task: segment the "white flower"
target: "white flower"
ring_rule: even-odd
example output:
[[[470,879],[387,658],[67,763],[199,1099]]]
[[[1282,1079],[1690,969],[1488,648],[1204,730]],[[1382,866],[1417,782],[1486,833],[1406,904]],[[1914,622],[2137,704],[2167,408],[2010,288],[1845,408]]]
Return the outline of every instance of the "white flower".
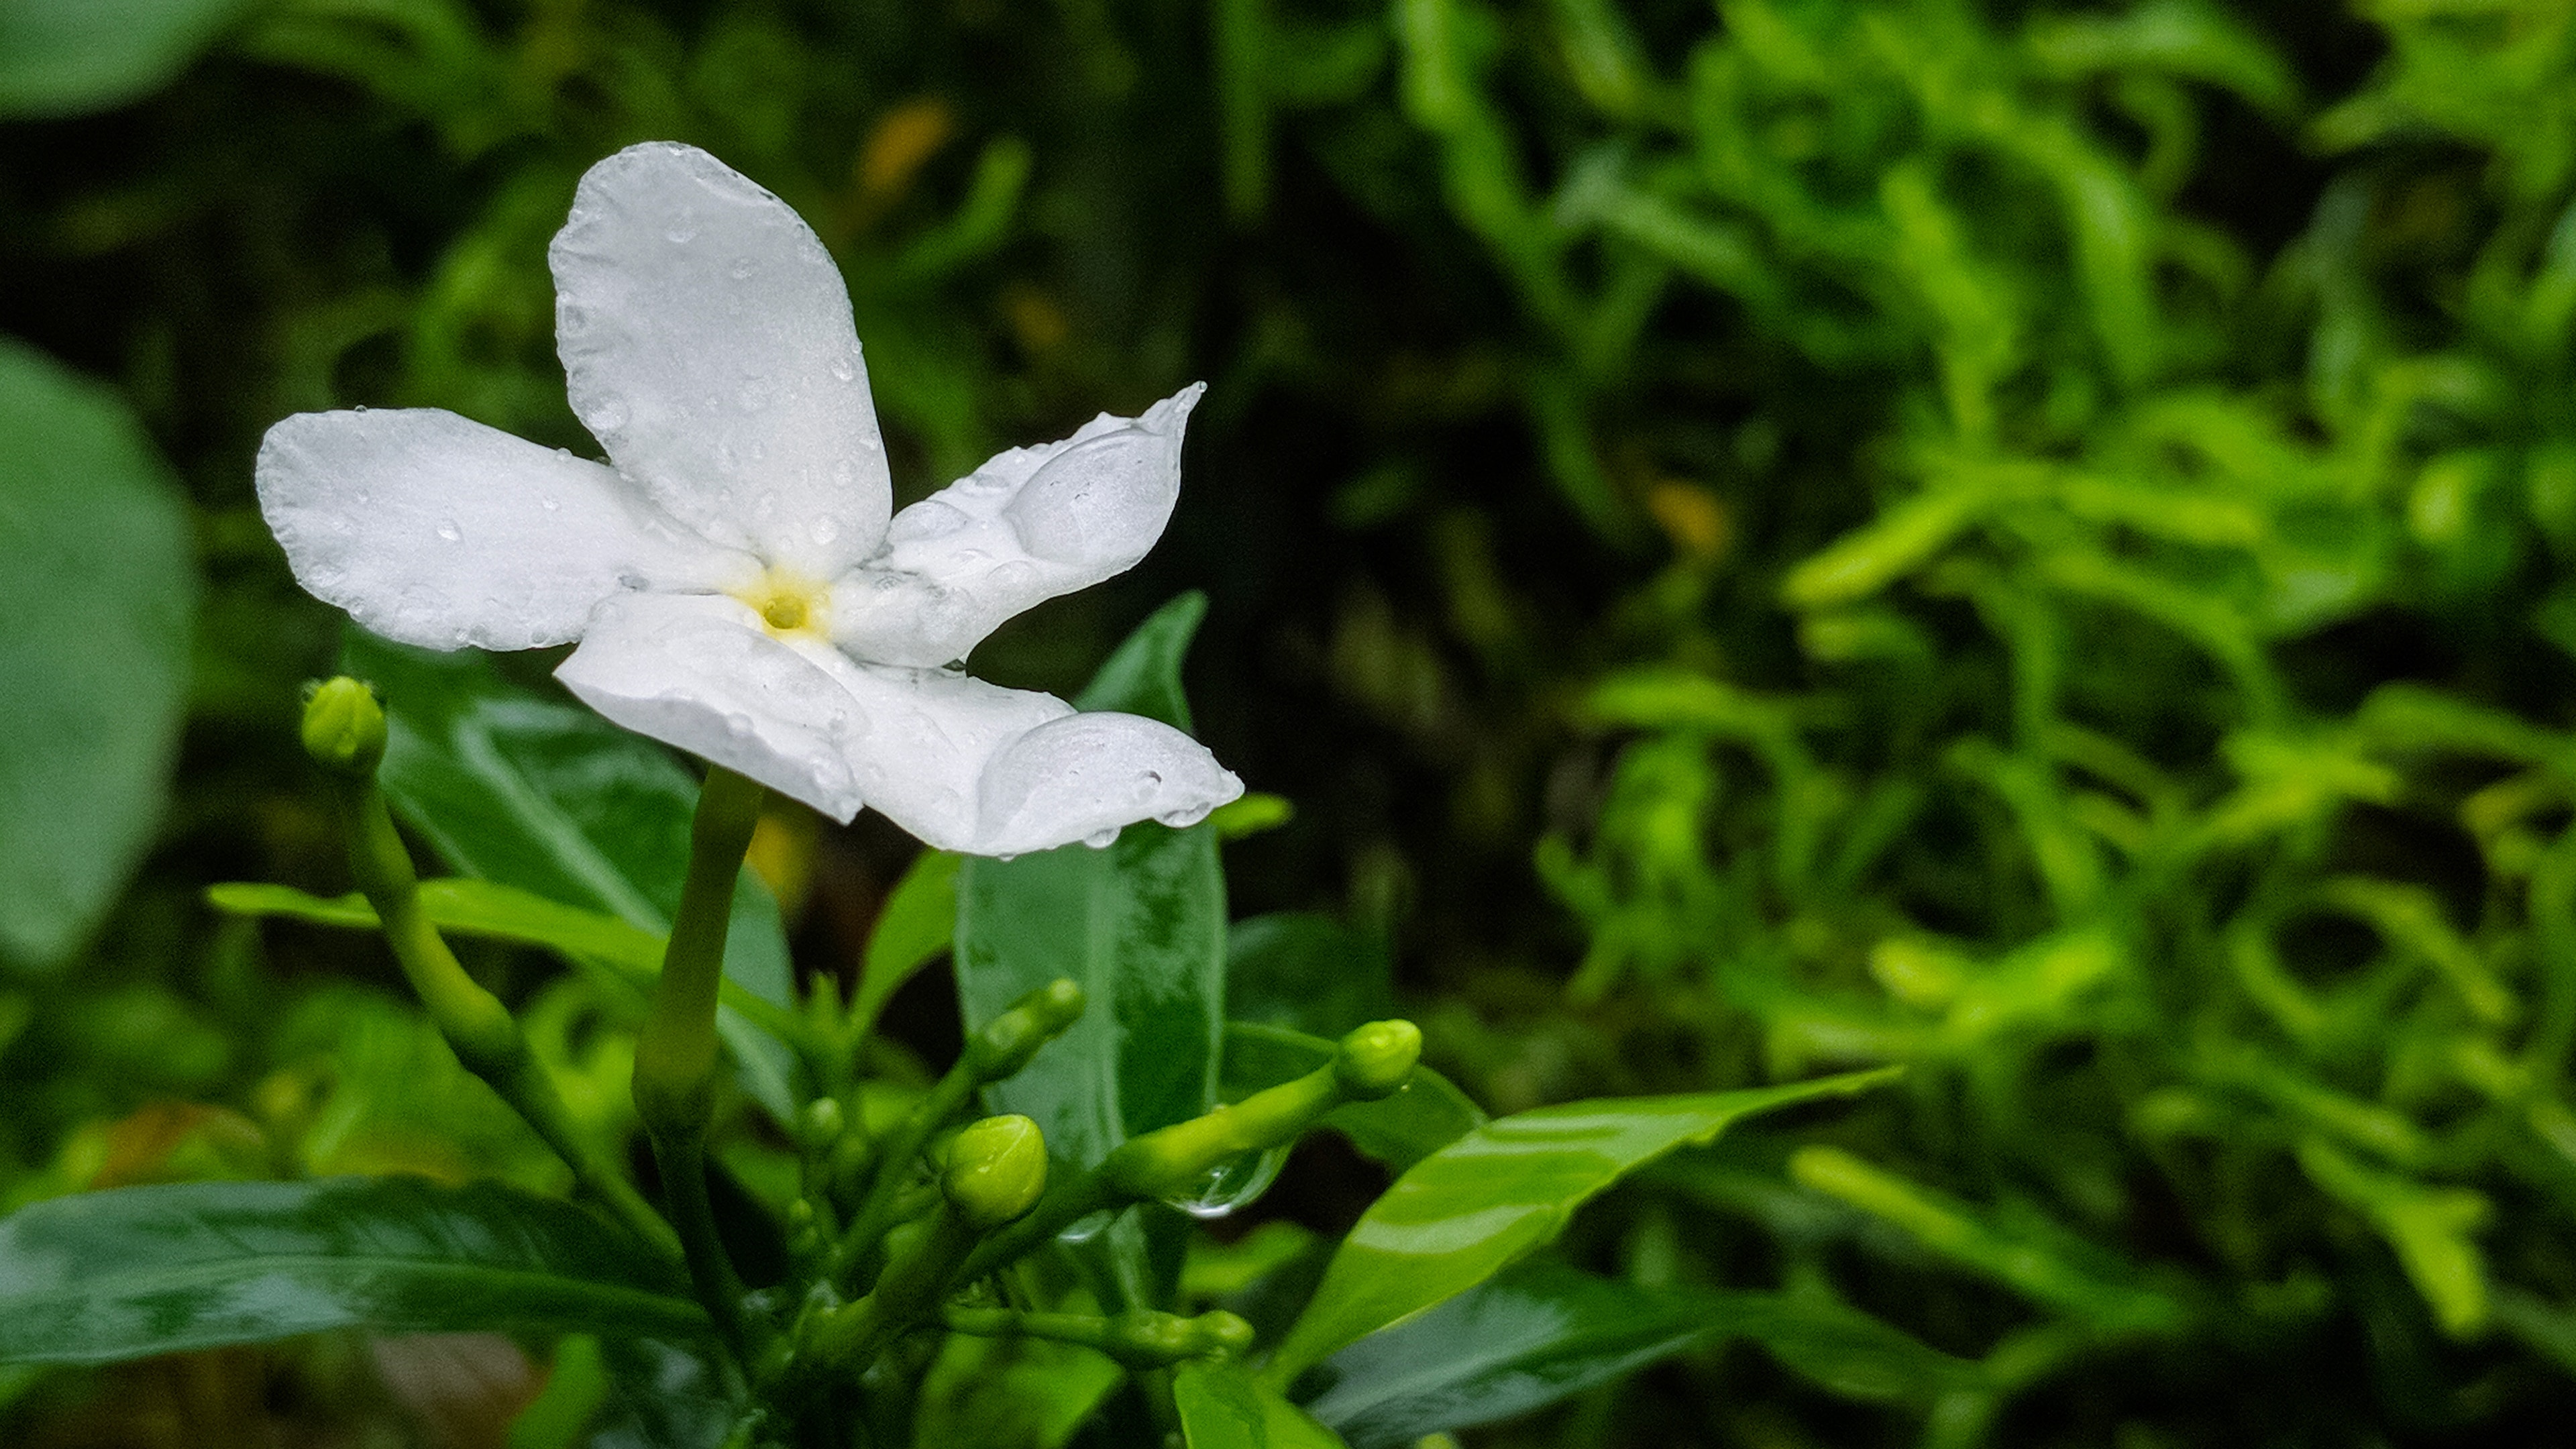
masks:
[[[994,687],[949,667],[1013,613],[1127,570],[1152,546],[1175,504],[1183,423],[1201,388],[1194,386],[1131,420],[1102,416],[1053,446],[1012,450],[891,519],[887,466],[843,280],[816,237],[784,203],[700,150],[668,143],[633,146],[590,169],[550,253],[571,406],[612,460],[596,464],[433,409],[297,414],[269,430],[256,466],[261,508],[303,585],[381,635],[417,645],[512,650],[580,640],[557,677],[609,719],[727,766],[843,821],[870,805],[935,847],[1000,856],[1111,836],[1147,816],[1184,825],[1241,793],[1241,783],[1181,731],[1134,715],[1078,712],[1050,695]]]

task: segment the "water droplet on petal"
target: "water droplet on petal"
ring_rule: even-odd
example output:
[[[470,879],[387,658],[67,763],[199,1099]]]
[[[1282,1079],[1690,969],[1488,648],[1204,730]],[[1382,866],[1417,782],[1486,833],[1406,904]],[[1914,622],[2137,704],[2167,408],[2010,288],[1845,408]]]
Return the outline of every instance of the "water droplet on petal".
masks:
[[[826,516],[815,519],[809,526],[808,533],[813,543],[819,546],[831,544],[839,535],[840,527],[836,520]]]
[[[732,713],[727,716],[725,722],[728,733],[736,738],[748,737],[754,730],[754,720],[746,713]]]
[[[541,496],[540,502],[543,510],[550,513],[560,511],[562,505],[560,499],[552,496]]]
[[[830,372],[837,379],[844,382],[853,381],[856,375],[856,365],[851,358],[844,356],[835,358],[829,365]]]
[[[453,519],[444,519],[437,524],[435,531],[440,539],[452,543],[461,541],[462,533],[460,526]]]
[[[1097,850],[1106,848],[1115,843],[1121,832],[1120,827],[1111,827],[1088,834],[1082,840],[1087,847]]]
[[[667,240],[674,245],[685,245],[694,239],[697,234],[696,228],[683,226],[670,229],[666,233]]]
[[[1185,829],[1196,825],[1208,817],[1213,809],[1212,805],[1202,804],[1167,812],[1155,818],[1162,824],[1173,829]]]
[[[729,271],[729,275],[736,281],[749,280],[754,274],[754,265],[750,257],[736,259]]]
[[[888,542],[897,544],[938,538],[959,531],[972,521],[966,513],[952,505],[933,498],[921,501],[898,512],[890,523],[887,535]]]

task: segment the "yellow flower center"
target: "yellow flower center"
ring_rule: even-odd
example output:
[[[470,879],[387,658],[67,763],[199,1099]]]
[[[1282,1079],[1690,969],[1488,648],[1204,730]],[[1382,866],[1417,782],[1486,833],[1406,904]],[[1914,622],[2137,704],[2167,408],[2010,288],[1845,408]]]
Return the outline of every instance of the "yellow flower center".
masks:
[[[733,595],[757,611],[768,631],[775,637],[822,632],[826,590],[790,572],[773,567],[753,584]]]

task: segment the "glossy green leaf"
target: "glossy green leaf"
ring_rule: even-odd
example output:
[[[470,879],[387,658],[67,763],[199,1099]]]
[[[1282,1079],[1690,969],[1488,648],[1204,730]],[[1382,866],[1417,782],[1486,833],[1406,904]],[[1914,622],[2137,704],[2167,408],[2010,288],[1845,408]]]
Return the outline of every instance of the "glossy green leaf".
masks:
[[[185,702],[196,578],[186,512],[174,480],[122,398],[21,345],[0,337],[0,683],[0,895],[0,957],[47,965],[79,948],[140,859],[159,817]],[[0,16],[82,8],[16,0]],[[6,23],[0,23],[0,72],[15,68]]]
[[[1037,1120],[1055,1157],[1087,1167],[1132,1135],[1195,1116],[1215,1102],[1222,1022],[1225,906],[1215,831],[1204,823],[1179,831],[1148,822],[1131,826],[1106,850],[1074,845],[1013,860],[967,859],[959,873],[955,966],[962,1016],[973,1031],[1026,993],[1062,976],[1083,985],[1090,1004],[1080,1020],[1017,1075],[989,1090],[994,1110],[1021,1113]],[[1178,677],[1181,659],[1206,604],[1200,595],[1179,597],[1144,622],[1107,662],[1079,701],[1084,708],[1120,708],[1186,728],[1190,720]]]
[[[284,1182],[186,1183],[134,1187],[43,1201],[0,1221],[0,1361],[95,1363],[349,1327],[397,1333],[483,1330],[530,1333],[584,1331],[686,1338],[702,1333],[706,1323],[676,1266],[580,1207],[485,1181],[451,1189],[411,1177]]]
[[[1767,1088],[1649,1098],[1591,1100],[1538,1109],[1489,1122],[1416,1164],[1363,1214],[1332,1259],[1314,1297],[1282,1343],[1269,1373],[1284,1380],[1359,1338],[1427,1309],[1484,1280],[1558,1235],[1578,1207],[1632,1170],[1684,1144],[1709,1142],[1736,1119],[1790,1105],[1850,1096],[1889,1081],[1898,1073],[1889,1068]]]
[[[913,861],[885,901],[869,939],[851,1013],[853,1024],[862,1031],[872,1027],[885,1005],[906,982],[953,946],[957,917],[957,878],[964,858],[949,852],[926,850]]]
[[[1654,1292],[1552,1263],[1519,1265],[1397,1326],[1358,1340],[1315,1370],[1326,1386],[1303,1402],[1306,1411],[1358,1449],[1395,1449],[1430,1434],[1468,1427],[1524,1413],[1722,1336],[1726,1327],[1695,1297]]]
[[[1338,1449],[1343,1441],[1284,1398],[1274,1387],[1231,1362],[1194,1361],[1180,1365],[1173,1373],[1172,1391],[1186,1449]]]
[[[563,903],[606,913],[658,934],[667,931],[685,873],[698,785],[666,749],[567,701],[542,697],[505,680],[489,656],[471,651],[441,654],[391,643],[351,627],[344,650],[343,670],[376,686],[385,703],[392,735],[379,777],[400,815],[455,869]],[[724,973],[753,994],[783,1008],[791,999],[788,953],[777,907],[765,885],[746,868],[735,896]],[[745,1091],[782,1122],[793,1118],[792,1057],[784,1046],[727,1009],[718,1020]]]
[[[169,81],[248,7],[249,0],[0,0],[0,115],[61,116],[96,110],[138,98]]]
[[[1270,1024],[1335,1038],[1359,1025],[1395,1015],[1389,956],[1383,940],[1317,913],[1284,912],[1238,920],[1228,932],[1226,1009],[1229,1020]]]
[[[1417,1067],[1408,1084],[1395,1093],[1376,1101],[1345,1104],[1323,1117],[1322,1125],[1341,1132],[1362,1152],[1399,1173],[1488,1122],[1486,1115],[1449,1080],[1428,1068]],[[1330,1064],[1337,1050],[1333,1041],[1276,1026],[1230,1021],[1226,1028],[1220,1094],[1229,1103]]]
[[[648,993],[661,970],[665,937],[606,914],[567,906],[500,883],[468,877],[441,877],[420,882],[419,897],[426,916],[443,931],[546,948],[575,961],[599,966],[640,993]],[[236,882],[208,887],[207,901],[221,911],[251,917],[278,916],[326,926],[374,930],[381,924],[372,906],[357,893],[326,899],[286,886]],[[808,1034],[804,1021],[728,977],[718,983],[722,1003],[783,1041],[799,1041]]]

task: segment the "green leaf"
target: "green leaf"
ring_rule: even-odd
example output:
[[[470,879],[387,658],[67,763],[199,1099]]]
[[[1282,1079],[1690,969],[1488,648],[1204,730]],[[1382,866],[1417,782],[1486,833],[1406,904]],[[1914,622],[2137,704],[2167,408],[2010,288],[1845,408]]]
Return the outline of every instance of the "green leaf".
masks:
[[[640,993],[648,993],[661,970],[666,938],[617,918],[564,905],[506,885],[470,877],[442,877],[420,882],[419,897],[424,913],[441,931],[546,948],[574,961],[600,967]],[[219,910],[250,917],[279,916],[325,926],[374,930],[381,924],[372,906],[358,893],[327,899],[281,885],[235,882],[207,887],[207,901]],[[809,1034],[804,1021],[729,977],[718,982],[721,1002],[783,1041],[803,1041]]]
[[[675,1265],[577,1206],[486,1181],[454,1189],[394,1176],[291,1183],[187,1183],[143,1186],[48,1200],[0,1221],[0,1361],[96,1363],[351,1327],[387,1332],[496,1331],[530,1333],[580,1331],[690,1338],[708,1326]]]
[[[0,682],[0,928],[0,956],[48,966],[74,951],[92,931],[148,845],[160,811],[184,708],[196,585],[187,515],[175,481],[121,398],[24,346],[0,337]],[[0,97],[22,62],[11,30],[86,8],[41,0],[10,0],[0,11]]]
[[[1276,1389],[1231,1362],[1194,1361],[1180,1365],[1173,1373],[1173,1397],[1187,1449],[1337,1449],[1343,1441],[1283,1398]]]
[[[1686,1143],[1705,1143],[1741,1117],[1794,1104],[1849,1096],[1892,1080],[1897,1070],[1882,1069],[1769,1088],[1648,1098],[1592,1100],[1542,1108],[1489,1122],[1408,1169],[1360,1218],[1332,1259],[1314,1296],[1283,1342],[1268,1373],[1281,1382],[1361,1337],[1447,1300],[1555,1238],[1579,1206],[1631,1171]]]
[[[609,1394],[608,1370],[596,1335],[570,1333],[558,1343],[541,1391],[510,1423],[506,1449],[577,1449]]]
[[[247,7],[248,0],[0,0],[0,115],[66,116],[100,109],[136,99],[168,82]]]
[[[1488,1122],[1486,1115],[1456,1086],[1429,1068],[1418,1067],[1403,1089],[1377,1101],[1348,1103],[1323,1117],[1322,1125],[1344,1133],[1359,1151],[1400,1173]],[[1329,1065],[1336,1054],[1335,1042],[1280,1027],[1240,1022],[1227,1023],[1219,1094],[1229,1103]]]
[[[980,1337],[951,1333],[922,1379],[915,1406],[914,1444],[972,1446],[976,1449],[1061,1449],[1125,1375],[1116,1363],[1094,1350],[1037,1339]]]
[[[1233,1021],[1267,1023],[1334,1038],[1362,1024],[1395,1015],[1389,957],[1383,940],[1316,913],[1286,912],[1247,918],[1232,925],[1227,944],[1226,1015]]]
[[[442,654],[387,642],[353,627],[347,634],[342,669],[375,685],[385,702],[392,735],[379,777],[399,814],[454,868],[546,899],[609,914],[656,934],[666,934],[686,868],[698,784],[664,748],[571,703],[540,697],[505,680],[487,655],[470,651]],[[756,996],[784,1009],[791,1004],[789,957],[775,900],[748,869],[735,892],[724,974]],[[781,1122],[794,1119],[793,1057],[729,1008],[718,1019],[744,1090]]]
[[[1078,982],[1090,996],[1083,1018],[1016,1076],[990,1089],[993,1111],[1025,1113],[1039,1123],[1053,1156],[1081,1167],[1093,1165],[1128,1137],[1195,1116],[1215,1103],[1222,1023],[1225,904],[1215,831],[1204,823],[1179,831],[1149,822],[1128,827],[1106,850],[1074,845],[1013,860],[968,859],[959,871],[955,966],[966,1029],[977,1030],[1021,996],[1061,976]],[[1121,709],[1188,726],[1179,677],[1180,660],[1206,604],[1201,596],[1187,593],[1144,622],[1103,666],[1079,702],[1087,709]]]
[[[1698,1296],[1654,1292],[1557,1264],[1524,1264],[1460,1294],[1405,1323],[1360,1339],[1317,1368],[1327,1386],[1303,1403],[1306,1411],[1357,1449],[1395,1449],[1427,1435],[1490,1422],[1538,1408],[1722,1336],[1727,1331]]]
[[[920,970],[953,947],[957,918],[957,879],[964,858],[948,852],[927,849],[915,859],[885,901],[866,947],[862,973],[850,1015],[855,1030],[869,1031],[891,997]]]

